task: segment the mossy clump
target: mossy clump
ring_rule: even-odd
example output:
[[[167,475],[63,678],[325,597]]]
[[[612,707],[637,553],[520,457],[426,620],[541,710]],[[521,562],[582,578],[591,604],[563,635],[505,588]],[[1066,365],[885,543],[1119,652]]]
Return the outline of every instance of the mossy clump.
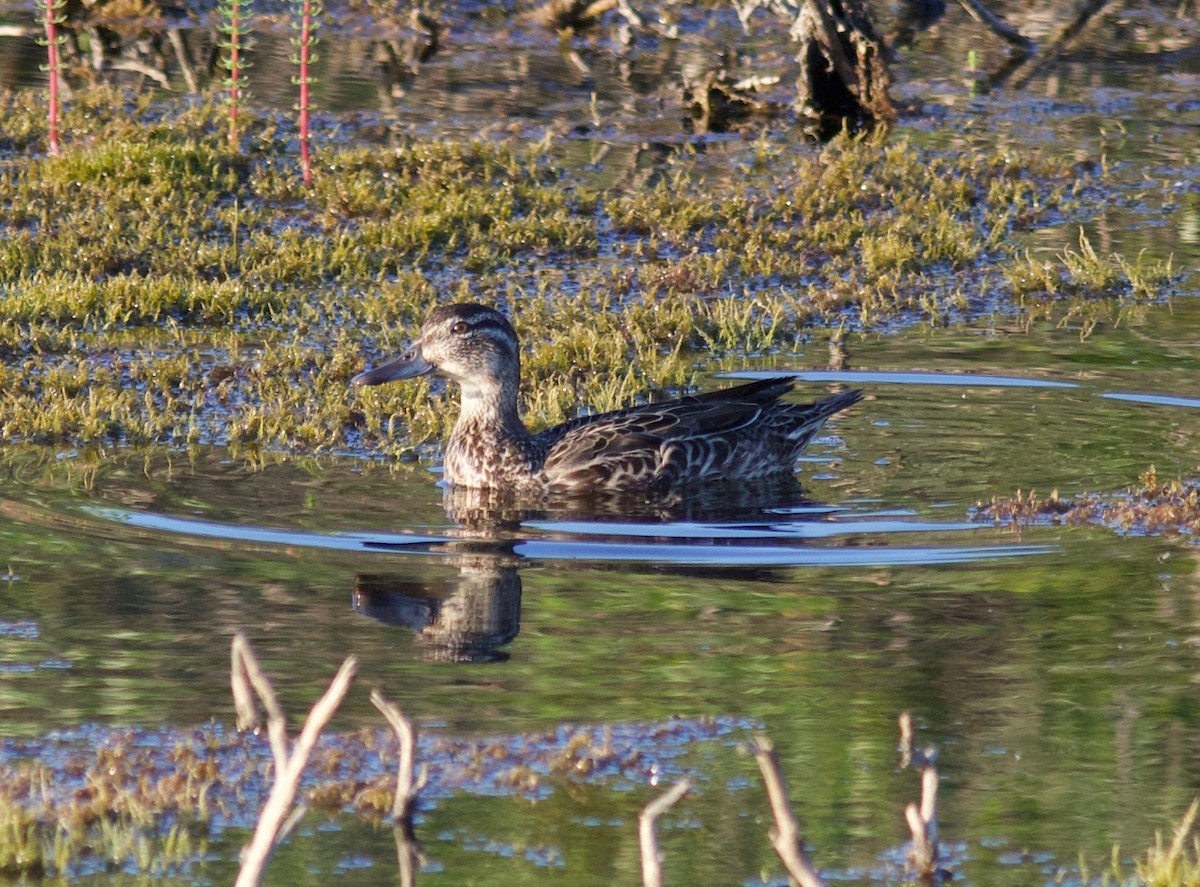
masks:
[[[38,155],[42,109],[26,94],[0,94],[8,141],[0,169],[0,442],[60,446],[242,444],[288,452],[401,453],[445,434],[454,412],[423,383],[356,392],[347,384],[354,373],[398,347],[433,304],[461,299],[499,304],[512,315],[525,347],[526,415],[534,426],[687,388],[708,359],[786,354],[816,325],[881,328],[913,320],[938,322],[996,308],[996,266],[1008,268],[1009,293],[1042,304],[1049,281],[1085,274],[1064,254],[1061,269],[1043,272],[1010,246],[1013,234],[1078,206],[1086,174],[1071,164],[1039,156],[993,155],[979,148],[942,153],[905,143],[842,139],[821,150],[765,139],[730,152],[728,165],[718,171],[684,147],[653,173],[645,190],[598,189],[587,170],[562,166],[552,143],[402,138],[384,147],[369,129],[355,143],[319,145],[313,187],[303,187],[282,120],[246,110],[241,154],[230,154],[219,102],[154,106],[146,99],[99,88],[74,97],[64,125],[72,140],[61,158]],[[1143,263],[1112,260],[1102,290],[1141,294],[1161,294],[1165,277]]]
[[[274,765],[266,736],[229,732],[214,723],[188,730],[111,730],[100,728],[79,748],[57,748],[55,740],[33,740],[27,745],[30,756],[0,763],[0,874],[64,877],[97,865],[159,875],[182,871],[210,857],[210,844],[227,829],[252,829],[274,780]],[[536,797],[574,783],[602,784],[611,779],[645,785],[662,772],[678,770],[675,759],[697,743],[720,741],[751,726],[740,719],[681,719],[661,724],[565,725],[554,732],[474,738],[423,735],[418,754],[419,763],[428,768],[430,798],[463,791]],[[356,732],[322,737],[309,762],[301,788],[304,806],[328,815],[349,814],[377,826],[389,822],[396,783],[398,745],[392,732],[364,727]]]
[[[1145,535],[1183,536],[1193,540],[1200,539],[1200,482],[1191,480],[1160,481],[1152,465],[1139,479],[1139,485],[1117,494],[1085,493],[1071,500],[1062,499],[1056,490],[1044,497],[1031,490],[1025,494],[1018,491],[1013,497],[995,497],[991,502],[977,505],[976,518],[982,520],[992,520],[999,524],[1025,524],[1046,523],[1076,525],[1093,524],[1107,526],[1124,533]]]

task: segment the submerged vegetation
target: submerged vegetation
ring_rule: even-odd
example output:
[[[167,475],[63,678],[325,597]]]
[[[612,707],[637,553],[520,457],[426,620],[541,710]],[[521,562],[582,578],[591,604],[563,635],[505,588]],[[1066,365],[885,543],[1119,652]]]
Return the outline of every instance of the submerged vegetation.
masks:
[[[472,299],[506,306],[526,343],[527,408],[532,424],[558,421],[580,409],[609,409],[643,392],[685,389],[708,357],[783,354],[815,326],[885,327],[905,322],[934,322],[1064,298],[1095,306],[1095,283],[1129,301],[1160,299],[1171,267],[1080,250],[1048,264],[1032,262],[1017,246],[1021,231],[1077,211],[1090,182],[1086,170],[1052,158],[925,150],[903,142],[838,141],[822,150],[761,143],[721,174],[685,144],[644,188],[599,190],[583,171],[565,168],[550,143],[428,141],[412,138],[390,147],[323,145],[310,189],[297,180],[280,121],[243,110],[241,154],[230,153],[224,134],[225,110],[218,101],[165,109],[136,98],[101,90],[77,95],[65,113],[74,147],[61,158],[37,154],[45,136],[42,111],[29,95],[0,96],[10,147],[0,161],[0,398],[0,441],[63,445],[240,443],[292,451],[399,451],[441,435],[449,418],[422,383],[359,394],[346,385],[351,374],[401,344],[407,329],[437,301]]]
[[[86,747],[61,749],[50,754],[39,741],[40,753],[52,761],[20,761],[0,766],[0,872],[61,875],[79,872],[95,864],[158,874],[196,864],[210,854],[209,840],[252,827],[275,775],[267,739],[249,732],[235,734],[212,725],[186,731],[112,730],[89,738]],[[532,799],[564,787],[625,779],[646,785],[658,774],[679,772],[677,759],[699,745],[715,745],[754,726],[742,721],[716,720],[618,726],[566,726],[552,734],[464,739],[436,736],[422,739],[418,760],[429,771],[428,795],[443,798],[448,792],[504,793]],[[396,787],[397,742],[388,731],[364,729],[321,739],[306,769],[299,796],[303,804],[320,815],[350,814],[374,826],[388,825]]]
[[[1061,498],[1056,490],[1043,497],[1032,490],[1027,493],[1018,492],[1012,497],[997,497],[977,509],[977,516],[1001,524],[1061,523],[1070,525],[1095,524],[1111,527],[1119,532],[1186,537],[1192,540],[1200,539],[1200,482],[1192,480],[1160,481],[1153,465],[1140,477],[1138,485],[1114,495],[1088,493],[1069,500]]]

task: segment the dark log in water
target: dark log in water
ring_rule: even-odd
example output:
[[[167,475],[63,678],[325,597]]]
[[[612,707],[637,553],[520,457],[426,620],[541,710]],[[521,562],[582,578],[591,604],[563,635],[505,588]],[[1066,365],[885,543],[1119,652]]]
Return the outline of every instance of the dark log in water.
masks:
[[[796,108],[816,135],[823,139],[831,138],[845,127],[853,131],[889,125],[897,116],[887,90],[892,80],[883,43],[875,29],[866,3],[862,0],[800,0],[790,34],[800,47],[797,57],[801,68],[797,83]]]

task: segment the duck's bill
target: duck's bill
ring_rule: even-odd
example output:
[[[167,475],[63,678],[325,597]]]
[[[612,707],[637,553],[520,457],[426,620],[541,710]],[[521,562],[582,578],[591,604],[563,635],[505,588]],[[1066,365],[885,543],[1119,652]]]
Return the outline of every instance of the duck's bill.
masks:
[[[351,384],[358,386],[375,385],[393,381],[415,378],[433,372],[434,366],[422,357],[419,347],[414,347],[397,358],[376,368],[361,373],[351,378]]]

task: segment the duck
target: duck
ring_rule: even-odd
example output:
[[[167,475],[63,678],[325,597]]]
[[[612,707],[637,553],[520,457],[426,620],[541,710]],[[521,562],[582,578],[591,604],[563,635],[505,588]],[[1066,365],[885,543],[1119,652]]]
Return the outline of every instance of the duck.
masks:
[[[780,400],[794,385],[793,377],[779,376],[672,400],[641,404],[598,414],[584,415],[534,433],[527,428],[517,411],[521,378],[520,343],[512,325],[502,312],[483,304],[459,303],[434,307],[404,354],[351,378],[354,387],[377,385],[436,373],[457,383],[461,390],[460,412],[443,453],[443,480],[453,487],[533,494],[583,494],[608,491],[673,494],[692,485],[721,481],[751,482],[794,473],[796,459],[830,417],[857,403],[863,395],[860,389],[843,391],[803,405]]]

